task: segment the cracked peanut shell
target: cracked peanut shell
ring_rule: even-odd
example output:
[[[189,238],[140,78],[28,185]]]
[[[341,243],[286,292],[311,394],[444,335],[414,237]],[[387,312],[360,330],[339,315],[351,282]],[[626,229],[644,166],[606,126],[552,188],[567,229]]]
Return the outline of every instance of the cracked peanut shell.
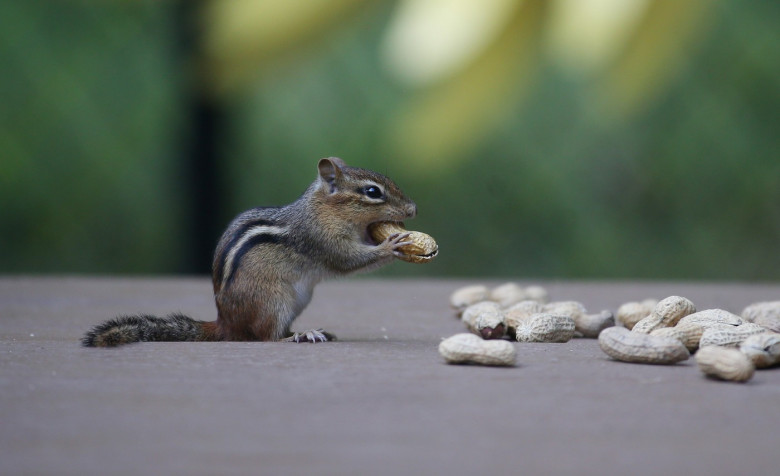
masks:
[[[499,304],[491,301],[484,301],[472,305],[466,308],[461,315],[461,319],[470,330],[481,336],[485,339],[499,339],[503,337],[506,331],[505,316]]]

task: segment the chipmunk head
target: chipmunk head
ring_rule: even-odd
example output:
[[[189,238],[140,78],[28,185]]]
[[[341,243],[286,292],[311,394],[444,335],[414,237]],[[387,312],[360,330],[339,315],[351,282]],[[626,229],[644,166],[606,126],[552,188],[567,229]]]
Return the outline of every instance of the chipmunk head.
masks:
[[[414,217],[416,213],[416,204],[404,194],[398,186],[389,178],[379,173],[364,169],[347,166],[343,160],[333,157],[321,159],[318,164],[318,187],[322,205],[331,207],[342,216],[347,216],[352,224],[367,228],[370,224],[382,221],[400,221]]]

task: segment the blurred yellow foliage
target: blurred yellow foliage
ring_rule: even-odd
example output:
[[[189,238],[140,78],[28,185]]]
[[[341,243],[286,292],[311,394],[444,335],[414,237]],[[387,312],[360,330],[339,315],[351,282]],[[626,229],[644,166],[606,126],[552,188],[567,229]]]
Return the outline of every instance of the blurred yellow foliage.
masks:
[[[387,129],[387,147],[424,170],[434,171],[444,161],[461,158],[495,131],[495,127],[533,91],[535,74],[548,63],[558,65],[572,76],[590,84],[592,106],[604,120],[621,120],[642,110],[674,76],[701,30],[712,2],[705,0],[557,0],[553,1],[533,0],[398,0],[379,52],[390,74],[412,90]],[[353,0],[233,0],[209,2],[203,12],[205,74],[217,96],[247,87],[259,71],[273,75],[273,63],[305,43],[316,50],[318,37],[350,20],[352,14],[372,3]]]
[[[388,148],[396,150],[396,155],[415,163],[420,172],[433,172],[446,161],[461,157],[461,151],[469,151],[493,130],[497,124],[530,89],[535,73],[539,66],[538,44],[545,2],[541,0],[520,1],[511,15],[511,20],[480,53],[461,71],[412,95],[393,120],[388,131]]]
[[[355,0],[215,0],[205,4],[202,17],[203,25],[203,73],[213,92],[222,96],[247,87],[255,77],[256,73],[302,44],[316,41],[319,35],[331,28],[336,28],[356,10],[366,6],[366,2]]]

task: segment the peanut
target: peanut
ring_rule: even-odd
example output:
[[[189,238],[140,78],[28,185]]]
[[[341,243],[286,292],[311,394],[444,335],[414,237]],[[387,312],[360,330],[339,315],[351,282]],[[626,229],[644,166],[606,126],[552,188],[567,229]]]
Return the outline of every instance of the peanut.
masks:
[[[439,346],[439,352],[449,364],[464,364],[469,363],[493,366],[514,366],[516,359],[516,352],[514,347],[510,342],[503,340],[486,341],[473,334],[464,333],[457,334],[442,341]]]
[[[669,337],[662,337],[631,331],[622,327],[610,327],[603,330],[599,335],[598,339],[601,349],[609,356],[620,361],[638,363],[663,364],[672,364],[689,359],[689,353],[685,346],[677,339]]]
[[[460,313],[467,307],[478,302],[488,300],[489,292],[487,287],[483,285],[464,286],[451,294],[450,299],[450,305]]]
[[[435,241],[431,236],[421,232],[411,231],[409,236],[404,240],[412,243],[399,248],[403,254],[398,258],[405,261],[416,263],[425,263],[431,261],[438,253],[438,246]],[[369,232],[372,238],[379,243],[383,242],[387,238],[395,234],[408,232],[400,222],[380,222],[369,225]]]
[[[547,301],[547,292],[542,286],[534,286],[522,287],[518,284],[513,282],[507,282],[491,290],[489,299],[497,302],[504,308],[509,307],[519,302],[527,300],[531,300],[543,303]]]
[[[750,379],[754,373],[754,365],[748,357],[737,349],[727,348],[716,346],[704,346],[694,355],[699,368],[704,374],[710,377],[725,380],[740,382],[744,382]]]
[[[575,321],[579,318],[587,313],[586,309],[583,304],[575,301],[560,301],[556,302],[552,302],[544,306],[544,312],[553,314],[569,316]]]
[[[725,324],[735,326],[741,325],[744,322],[742,318],[722,309],[708,309],[687,315],[680,320],[678,324],[689,323],[695,323],[707,328],[717,324]]]
[[[544,312],[571,317],[575,323],[575,336],[595,338],[599,333],[603,329],[614,325],[614,318],[611,312],[607,311],[602,311],[601,313],[589,315],[583,304],[575,301],[561,301],[547,304],[544,308]]]
[[[524,289],[516,283],[510,282],[501,285],[493,289],[490,293],[489,299],[498,303],[503,307],[508,307],[516,303],[527,299],[527,295]]]
[[[680,340],[691,353],[699,347],[699,343],[704,329],[702,326],[696,323],[684,323],[680,322],[675,326],[656,329],[650,332],[650,335],[654,336],[671,337]]]
[[[472,305],[466,308],[461,315],[461,319],[471,331],[476,333],[487,339],[498,339],[504,336],[506,329],[504,314],[499,304],[491,301],[484,301]]]
[[[677,296],[669,296],[658,303],[655,307],[650,315],[637,322],[632,329],[633,331],[647,334],[653,330],[658,328],[674,326],[683,317],[696,312],[694,304],[689,300],[683,297]]]
[[[640,302],[629,302],[620,306],[617,311],[615,317],[616,321],[628,329],[631,330],[637,322],[650,315],[655,307],[658,303],[658,301],[653,299],[647,299]]]
[[[517,328],[521,322],[526,320],[535,314],[543,312],[544,306],[536,301],[526,300],[515,304],[504,310],[505,321],[507,326],[508,332],[510,336],[514,336]]]
[[[575,325],[576,335],[587,338],[597,338],[601,331],[607,328],[615,325],[614,315],[609,311],[605,310],[595,314],[584,314],[575,319]]]
[[[701,347],[716,345],[717,346],[736,347],[749,336],[768,332],[764,328],[757,324],[753,323],[747,323],[737,326],[733,326],[725,324],[716,324],[706,328],[702,334],[700,342]]]
[[[780,334],[776,333],[768,332],[766,333],[758,334],[747,337],[740,345],[740,351],[750,358],[756,368],[765,368],[780,364]]]
[[[539,302],[540,303],[546,303],[548,300],[548,295],[547,291],[544,287],[531,285],[525,288],[525,292],[527,299]]]
[[[521,342],[567,342],[573,337],[575,329],[575,324],[573,319],[567,316],[563,316],[546,313],[542,313],[532,315],[527,319],[520,322],[515,330],[516,339]]]
[[[769,302],[761,302],[752,304],[746,307],[742,312],[742,317],[748,321],[756,323],[773,332],[780,333],[780,301],[771,301]]]

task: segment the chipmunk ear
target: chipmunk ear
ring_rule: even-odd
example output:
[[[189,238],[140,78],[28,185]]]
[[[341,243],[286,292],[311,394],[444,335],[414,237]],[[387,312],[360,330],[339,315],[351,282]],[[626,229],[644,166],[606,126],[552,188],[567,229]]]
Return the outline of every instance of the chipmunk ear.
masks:
[[[322,182],[324,189],[325,187],[329,194],[335,192],[337,182],[341,179],[342,173],[341,168],[346,166],[344,161],[335,157],[321,159],[318,164],[319,176]]]

